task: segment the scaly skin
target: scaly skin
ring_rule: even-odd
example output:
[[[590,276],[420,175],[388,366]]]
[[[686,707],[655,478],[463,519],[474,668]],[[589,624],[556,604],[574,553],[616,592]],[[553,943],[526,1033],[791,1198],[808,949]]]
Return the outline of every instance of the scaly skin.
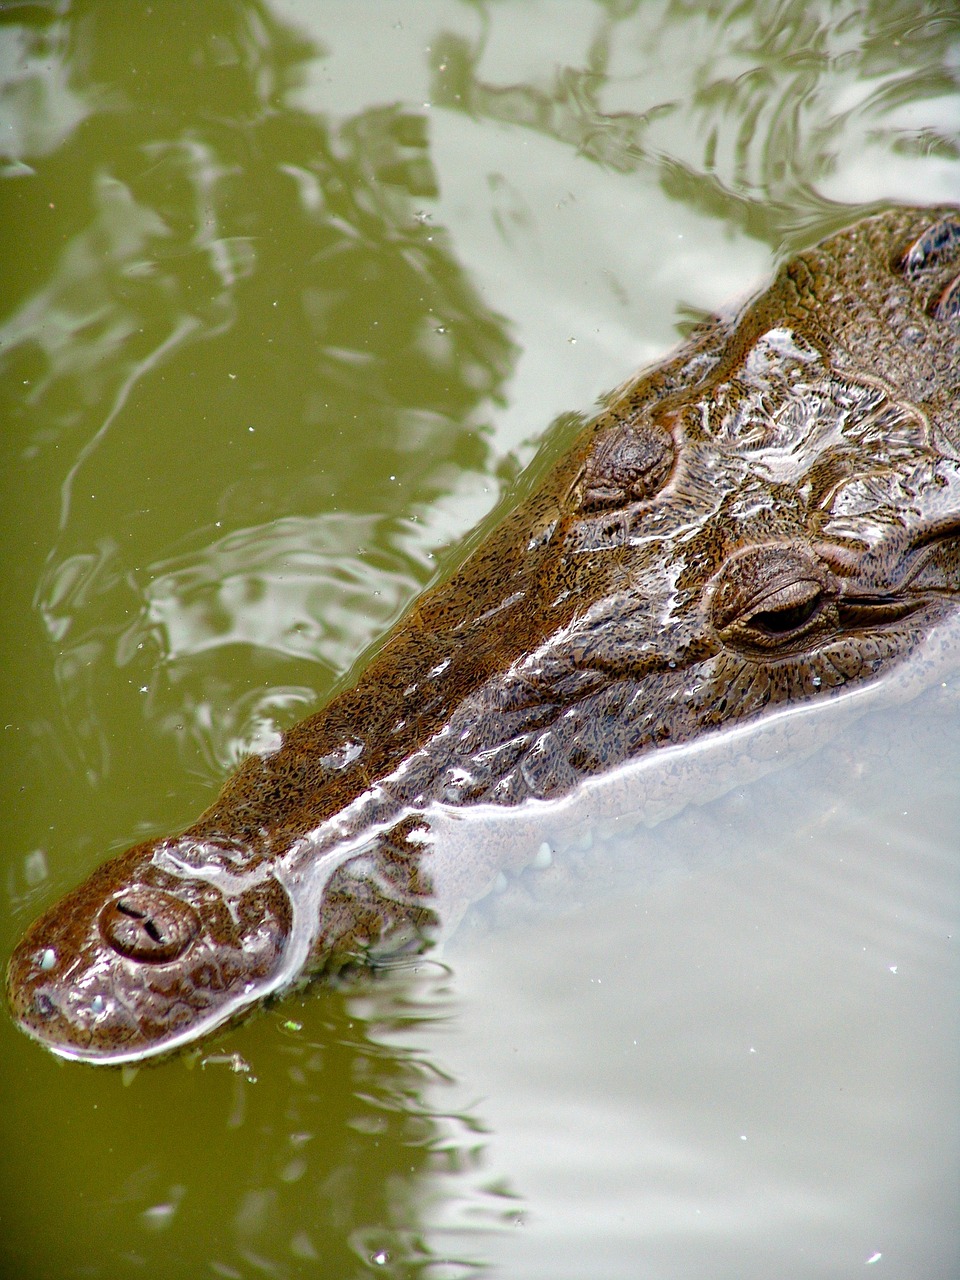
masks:
[[[664,364],[627,385],[524,502],[473,552],[454,576],[416,601],[354,687],[287,732],[276,752],[249,757],[198,821],[179,837],[149,841],[104,864],[31,927],[9,961],[7,996],[26,1032],[63,1057],[110,1063],[138,1061],[189,1043],[304,976],[429,942],[446,907],[434,894],[447,854],[427,829],[431,811],[480,804],[506,806],[559,797],[624,761],[787,706],[879,680],[957,609],[960,570],[960,209],[898,209],[858,224],[787,263],[770,287],[733,321],[711,321]],[[496,870],[467,844],[458,850],[467,896],[482,890]]]

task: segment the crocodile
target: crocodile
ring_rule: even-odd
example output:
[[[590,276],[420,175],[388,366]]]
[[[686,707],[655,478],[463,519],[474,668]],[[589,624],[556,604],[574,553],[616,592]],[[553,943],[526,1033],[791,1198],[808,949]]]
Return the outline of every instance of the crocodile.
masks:
[[[666,361],[625,384],[487,537],[477,540],[455,573],[416,600],[353,685],[242,764],[207,810],[182,835],[148,840],[105,862],[29,928],[8,962],[7,995],[14,1018],[29,1035],[63,1058],[108,1064],[140,1062],[187,1046],[311,975],[335,975],[431,946],[455,897],[479,897],[502,868],[531,854],[455,832],[451,814],[546,810],[618,769],[881,683],[932,644],[949,660],[960,594],[960,208],[895,208],[856,223],[786,262],[767,289],[735,314],[706,321]]]

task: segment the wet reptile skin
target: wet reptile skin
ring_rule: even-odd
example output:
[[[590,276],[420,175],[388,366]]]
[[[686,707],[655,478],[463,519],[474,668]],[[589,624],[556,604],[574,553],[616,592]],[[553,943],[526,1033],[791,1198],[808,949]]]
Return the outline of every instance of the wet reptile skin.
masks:
[[[960,209],[900,209],[863,221],[787,263],[769,288],[734,319],[708,323],[665,363],[625,386],[535,489],[445,582],[417,600],[354,687],[287,732],[277,751],[248,758],[207,811],[182,836],[145,842],[104,864],[31,927],[9,961],[7,998],[26,1032],[62,1056],[107,1063],[141,1060],[189,1043],[304,976],[428,943],[443,911],[433,892],[446,852],[424,827],[430,809],[550,800],[627,760],[781,708],[875,681],[898,665],[955,612],[960,576]],[[475,873],[478,892],[497,871],[495,863]],[[470,861],[469,840],[455,856]]]

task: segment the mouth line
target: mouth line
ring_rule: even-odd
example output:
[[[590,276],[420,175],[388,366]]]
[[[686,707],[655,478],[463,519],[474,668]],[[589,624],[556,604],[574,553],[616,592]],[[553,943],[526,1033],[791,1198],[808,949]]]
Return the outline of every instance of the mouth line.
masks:
[[[136,1038],[112,1047],[96,1047],[93,1027],[82,1028],[58,1006],[56,1019],[52,1019],[48,1029],[21,1017],[16,1018],[20,1028],[32,1039],[61,1059],[82,1062],[95,1066],[118,1066],[156,1062],[171,1056],[184,1047],[205,1038],[243,1018],[260,1001],[259,997],[221,1008],[198,1023],[191,1023],[174,1033],[159,1040],[145,1041]]]
[[[905,596],[888,592],[868,593],[861,595],[854,593],[842,595],[838,603],[840,628],[844,632],[877,630],[901,622],[937,598],[954,594],[949,592],[927,591],[919,594]]]

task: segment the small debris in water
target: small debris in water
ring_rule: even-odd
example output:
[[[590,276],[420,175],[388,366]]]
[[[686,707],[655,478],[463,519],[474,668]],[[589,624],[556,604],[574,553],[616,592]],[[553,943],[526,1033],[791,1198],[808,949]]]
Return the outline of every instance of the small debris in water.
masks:
[[[49,971],[53,969],[56,963],[56,951],[52,948],[46,948],[43,952],[39,961],[39,966],[42,971]]]
[[[23,860],[24,868],[24,877],[29,887],[34,888],[47,878],[48,872],[45,854],[42,849],[36,849],[26,855]]]
[[[875,1263],[882,1258],[882,1252],[874,1252],[866,1261],[865,1265],[870,1265]]]
[[[178,1208],[185,1191],[183,1186],[175,1186],[171,1188],[170,1200],[150,1207],[142,1212],[141,1217],[145,1225],[153,1229],[158,1230],[168,1225]]]
[[[240,1053],[235,1052],[231,1054],[214,1054],[204,1057],[201,1061],[201,1066],[225,1064],[236,1074],[244,1074],[249,1083],[257,1083],[257,1077],[252,1074],[252,1070],[249,1064]]]
[[[371,1260],[374,1265],[383,1266],[389,1261],[389,1255],[386,1250],[381,1250],[372,1255]]]

